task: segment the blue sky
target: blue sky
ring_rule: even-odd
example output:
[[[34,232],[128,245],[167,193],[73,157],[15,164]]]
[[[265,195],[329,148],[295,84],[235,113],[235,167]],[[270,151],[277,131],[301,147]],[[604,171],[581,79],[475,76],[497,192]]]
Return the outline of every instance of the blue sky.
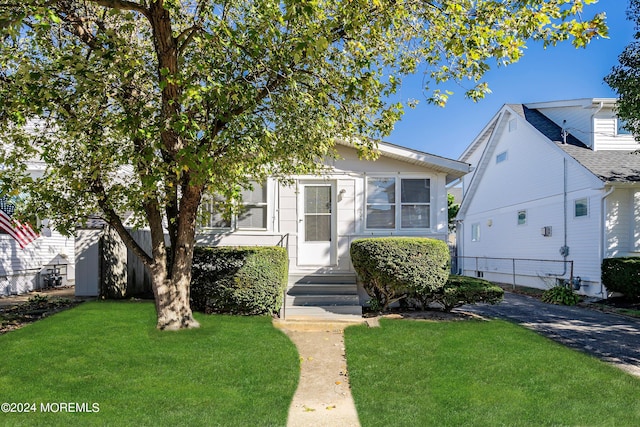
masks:
[[[391,135],[384,139],[388,142],[442,156],[456,159],[504,104],[511,103],[523,103],[598,97],[616,97],[615,93],[602,80],[617,63],[617,58],[627,44],[633,41],[634,24],[626,19],[627,0],[602,0],[585,8],[584,18],[589,18],[598,12],[606,12],[610,38],[593,40],[586,49],[577,49],[567,42],[545,49],[539,43],[529,43],[524,56],[520,61],[507,67],[494,68],[484,77],[493,93],[477,103],[463,97],[464,89],[459,88],[449,100],[445,109],[427,104],[421,88],[422,75],[416,75],[404,80],[400,95],[403,100],[414,98],[421,101],[414,110],[407,108],[401,121],[397,123]]]

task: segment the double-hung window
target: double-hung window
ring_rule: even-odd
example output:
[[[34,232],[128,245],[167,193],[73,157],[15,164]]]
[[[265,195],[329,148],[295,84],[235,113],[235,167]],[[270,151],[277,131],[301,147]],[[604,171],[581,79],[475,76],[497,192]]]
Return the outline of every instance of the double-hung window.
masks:
[[[220,197],[212,195],[205,195],[202,200],[198,217],[198,225],[203,228],[227,229],[231,228],[231,219],[229,214],[225,215],[223,212],[224,202]]]
[[[253,182],[253,189],[243,189],[242,194],[241,206],[237,217],[237,228],[242,229],[267,229],[267,186],[259,183]]]
[[[203,199],[200,212],[200,221],[199,225],[204,228],[227,229],[258,229],[263,230],[267,229],[267,188],[266,183],[262,183],[252,182],[252,188],[241,190],[242,198],[240,202],[235,216],[229,213],[224,211],[224,201],[218,196],[207,195]]]
[[[368,177],[366,193],[366,229],[430,229],[430,179],[426,178]]]

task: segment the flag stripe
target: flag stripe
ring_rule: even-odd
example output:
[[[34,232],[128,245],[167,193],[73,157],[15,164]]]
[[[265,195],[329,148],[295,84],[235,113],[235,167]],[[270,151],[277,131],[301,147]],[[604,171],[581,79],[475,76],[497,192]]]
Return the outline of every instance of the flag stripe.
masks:
[[[28,244],[37,239],[39,235],[33,231],[28,224],[21,224],[12,218],[0,209],[0,228],[16,240],[23,250]]]

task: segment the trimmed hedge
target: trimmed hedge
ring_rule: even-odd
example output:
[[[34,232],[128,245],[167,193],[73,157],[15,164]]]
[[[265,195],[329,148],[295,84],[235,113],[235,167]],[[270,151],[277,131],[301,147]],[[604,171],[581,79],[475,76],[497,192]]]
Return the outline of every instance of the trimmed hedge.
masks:
[[[640,298],[640,257],[623,257],[619,258],[611,258],[603,259],[602,266],[602,280],[603,284],[609,292],[618,292],[623,294],[629,298]]]
[[[191,287],[191,306],[193,310],[206,313],[225,313],[249,315],[274,314],[278,313],[281,307],[288,276],[288,257],[286,249],[279,247],[242,247],[238,248],[222,247],[207,248],[196,247],[194,252]]]
[[[504,290],[500,287],[480,278],[451,275],[441,293],[434,294],[431,301],[440,304],[446,312],[450,312],[453,308],[468,304],[484,303],[497,304],[503,300],[504,294]]]
[[[440,291],[444,286],[450,273],[450,257],[447,244],[443,241],[426,238],[392,237],[357,239],[351,244],[350,252],[353,265],[366,291],[384,311],[393,302],[409,298],[414,298]]]

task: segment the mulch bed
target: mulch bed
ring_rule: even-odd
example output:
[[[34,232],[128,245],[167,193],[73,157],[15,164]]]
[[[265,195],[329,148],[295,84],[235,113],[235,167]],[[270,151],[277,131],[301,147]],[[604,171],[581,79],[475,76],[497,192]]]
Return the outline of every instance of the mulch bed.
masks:
[[[81,303],[81,301],[65,298],[52,298],[37,296],[31,298],[26,302],[7,306],[0,308],[0,335],[20,328],[26,325],[58,312],[71,308]]]

